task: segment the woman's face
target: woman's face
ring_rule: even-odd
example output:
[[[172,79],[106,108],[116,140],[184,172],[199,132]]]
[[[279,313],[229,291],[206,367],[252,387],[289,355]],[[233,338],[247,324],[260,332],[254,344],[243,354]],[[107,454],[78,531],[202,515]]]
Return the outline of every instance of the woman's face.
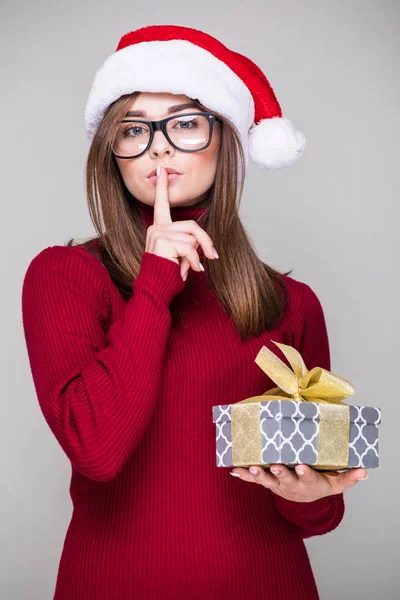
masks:
[[[205,194],[214,182],[221,134],[220,123],[214,122],[212,140],[207,148],[198,152],[183,152],[174,148],[168,141],[162,131],[156,131],[151,145],[142,156],[131,159],[116,159],[120,171],[126,187],[133,196],[145,204],[154,206],[155,196],[155,182],[148,179],[148,174],[160,165],[172,167],[182,174],[179,178],[168,183],[168,195],[171,206],[186,205],[195,205],[203,199]],[[132,118],[142,118],[147,121],[160,120],[170,116],[200,111],[196,108],[189,107],[174,109],[172,113],[167,111],[173,106],[192,103],[191,99],[184,95],[178,95],[167,93],[148,93],[142,92],[135,98],[128,111],[143,111],[141,115]]]

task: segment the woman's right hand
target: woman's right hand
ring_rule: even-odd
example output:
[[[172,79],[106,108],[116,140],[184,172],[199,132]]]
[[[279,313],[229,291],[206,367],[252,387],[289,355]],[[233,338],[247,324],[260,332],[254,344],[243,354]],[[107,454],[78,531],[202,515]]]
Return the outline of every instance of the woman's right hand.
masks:
[[[168,259],[181,265],[181,276],[185,280],[190,267],[197,271],[203,270],[200,265],[197,249],[200,244],[205,256],[211,259],[217,258],[213,252],[213,242],[206,232],[193,220],[172,222],[168,193],[168,179],[166,170],[162,167],[160,173],[156,181],[156,185],[153,224],[147,228],[146,246],[145,251]]]

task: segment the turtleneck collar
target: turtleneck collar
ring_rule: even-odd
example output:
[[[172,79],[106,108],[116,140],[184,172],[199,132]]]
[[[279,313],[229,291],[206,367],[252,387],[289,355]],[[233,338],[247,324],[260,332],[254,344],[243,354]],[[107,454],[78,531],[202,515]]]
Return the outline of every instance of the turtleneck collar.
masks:
[[[170,209],[171,217],[173,222],[183,220],[196,220],[208,211],[208,207],[182,205],[180,206],[171,206]],[[153,224],[154,211],[154,207],[144,203],[134,198],[134,206],[143,219],[147,229],[151,225]]]

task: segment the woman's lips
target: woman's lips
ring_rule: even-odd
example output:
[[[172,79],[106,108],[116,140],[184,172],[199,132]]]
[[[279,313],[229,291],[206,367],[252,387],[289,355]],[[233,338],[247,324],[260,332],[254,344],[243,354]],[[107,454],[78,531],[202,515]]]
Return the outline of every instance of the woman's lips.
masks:
[[[171,174],[168,174],[168,183],[173,182],[177,180],[182,177],[182,174],[173,173],[169,173]],[[148,177],[146,178],[150,183],[155,184],[157,180],[157,176],[151,176],[153,177]]]

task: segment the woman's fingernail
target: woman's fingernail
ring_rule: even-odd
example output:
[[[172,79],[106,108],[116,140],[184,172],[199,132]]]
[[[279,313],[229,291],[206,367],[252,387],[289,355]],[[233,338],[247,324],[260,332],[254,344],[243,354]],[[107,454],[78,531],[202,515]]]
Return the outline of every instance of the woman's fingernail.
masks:
[[[368,472],[367,475],[364,477],[358,478],[358,481],[360,481],[364,480],[368,478]]]
[[[255,475],[259,475],[260,473],[261,472],[257,469],[255,468],[251,468],[249,469],[252,474]]]
[[[161,170],[161,169],[160,165],[158,167],[157,165],[156,173],[157,178],[160,174]]]
[[[185,282],[186,280],[188,275],[188,271],[182,276],[184,277],[182,277]]]
[[[201,262],[199,262],[199,266],[202,271],[205,271],[204,267]]]
[[[281,472],[281,470],[279,469],[271,469],[271,472],[274,474],[280,474]]]
[[[212,251],[215,257],[216,258],[217,258],[218,260],[219,256],[215,248],[213,246]]]
[[[240,474],[235,472],[230,471],[232,472],[230,472],[231,475],[236,477],[240,477]]]
[[[304,470],[296,468],[296,470],[295,468],[297,474],[300,475],[304,475]]]

